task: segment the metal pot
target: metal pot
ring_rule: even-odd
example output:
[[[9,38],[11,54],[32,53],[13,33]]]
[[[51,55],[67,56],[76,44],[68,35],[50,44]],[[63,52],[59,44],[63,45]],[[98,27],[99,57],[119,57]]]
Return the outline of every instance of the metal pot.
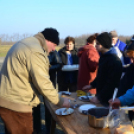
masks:
[[[104,128],[108,127],[108,117],[107,116],[109,112],[109,109],[107,108],[99,107],[97,108],[93,108],[88,110],[88,121],[90,126],[100,128]]]

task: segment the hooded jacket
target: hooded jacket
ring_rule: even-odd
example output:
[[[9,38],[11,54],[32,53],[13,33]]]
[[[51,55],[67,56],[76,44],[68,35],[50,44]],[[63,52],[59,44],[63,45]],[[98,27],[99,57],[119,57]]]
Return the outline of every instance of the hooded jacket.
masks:
[[[0,106],[6,108],[16,111],[21,112],[32,112],[32,107],[37,106],[40,102],[38,97],[41,93],[43,96],[54,104],[58,104],[62,103],[62,99],[60,99],[60,98],[57,91],[53,86],[49,78],[49,62],[47,53],[47,49],[44,36],[40,33],[34,37],[30,37],[22,40],[13,45],[7,54],[0,72]],[[43,49],[43,47],[45,49],[45,53]]]
[[[82,88],[86,85],[90,85],[91,81],[92,83],[94,79],[95,79],[98,67],[99,57],[100,57],[97,51],[93,45],[89,44],[87,45],[86,45],[80,48],[78,52],[78,56],[80,60],[79,61],[79,65],[78,80],[78,90],[82,90]],[[92,94],[96,94],[96,89],[92,89],[88,91],[91,93]]]

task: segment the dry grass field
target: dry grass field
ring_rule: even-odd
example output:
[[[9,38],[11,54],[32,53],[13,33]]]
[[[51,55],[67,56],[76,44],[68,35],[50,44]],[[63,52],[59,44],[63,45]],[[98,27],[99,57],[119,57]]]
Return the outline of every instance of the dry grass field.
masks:
[[[8,51],[11,47],[13,45],[0,45],[0,57],[5,57]],[[57,46],[56,48],[57,52],[61,47],[59,46]]]
[[[11,47],[13,45],[0,45],[0,57],[5,57],[8,51]]]

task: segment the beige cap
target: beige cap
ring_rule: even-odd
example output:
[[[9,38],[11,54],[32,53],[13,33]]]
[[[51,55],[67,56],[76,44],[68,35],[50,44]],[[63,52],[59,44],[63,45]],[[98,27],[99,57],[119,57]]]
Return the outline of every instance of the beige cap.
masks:
[[[111,31],[110,33],[109,31],[109,35],[113,38],[118,37],[118,35],[116,31]]]

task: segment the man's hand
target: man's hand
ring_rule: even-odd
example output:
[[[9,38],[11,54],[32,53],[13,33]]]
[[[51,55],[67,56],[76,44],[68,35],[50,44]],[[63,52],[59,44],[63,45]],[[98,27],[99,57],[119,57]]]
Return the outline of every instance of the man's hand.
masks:
[[[121,107],[121,103],[119,99],[117,98],[113,101],[111,98],[109,101],[110,107],[111,105],[113,109],[118,109],[119,107],[120,105]]]
[[[94,97],[90,99],[90,102],[97,104],[100,103],[100,102],[97,97]]]
[[[85,90],[83,91],[88,90],[92,89],[92,86],[91,85],[87,85],[83,87],[82,90]]]
[[[62,107],[64,107],[69,108],[70,106],[70,100],[67,98],[63,98],[64,100]]]

